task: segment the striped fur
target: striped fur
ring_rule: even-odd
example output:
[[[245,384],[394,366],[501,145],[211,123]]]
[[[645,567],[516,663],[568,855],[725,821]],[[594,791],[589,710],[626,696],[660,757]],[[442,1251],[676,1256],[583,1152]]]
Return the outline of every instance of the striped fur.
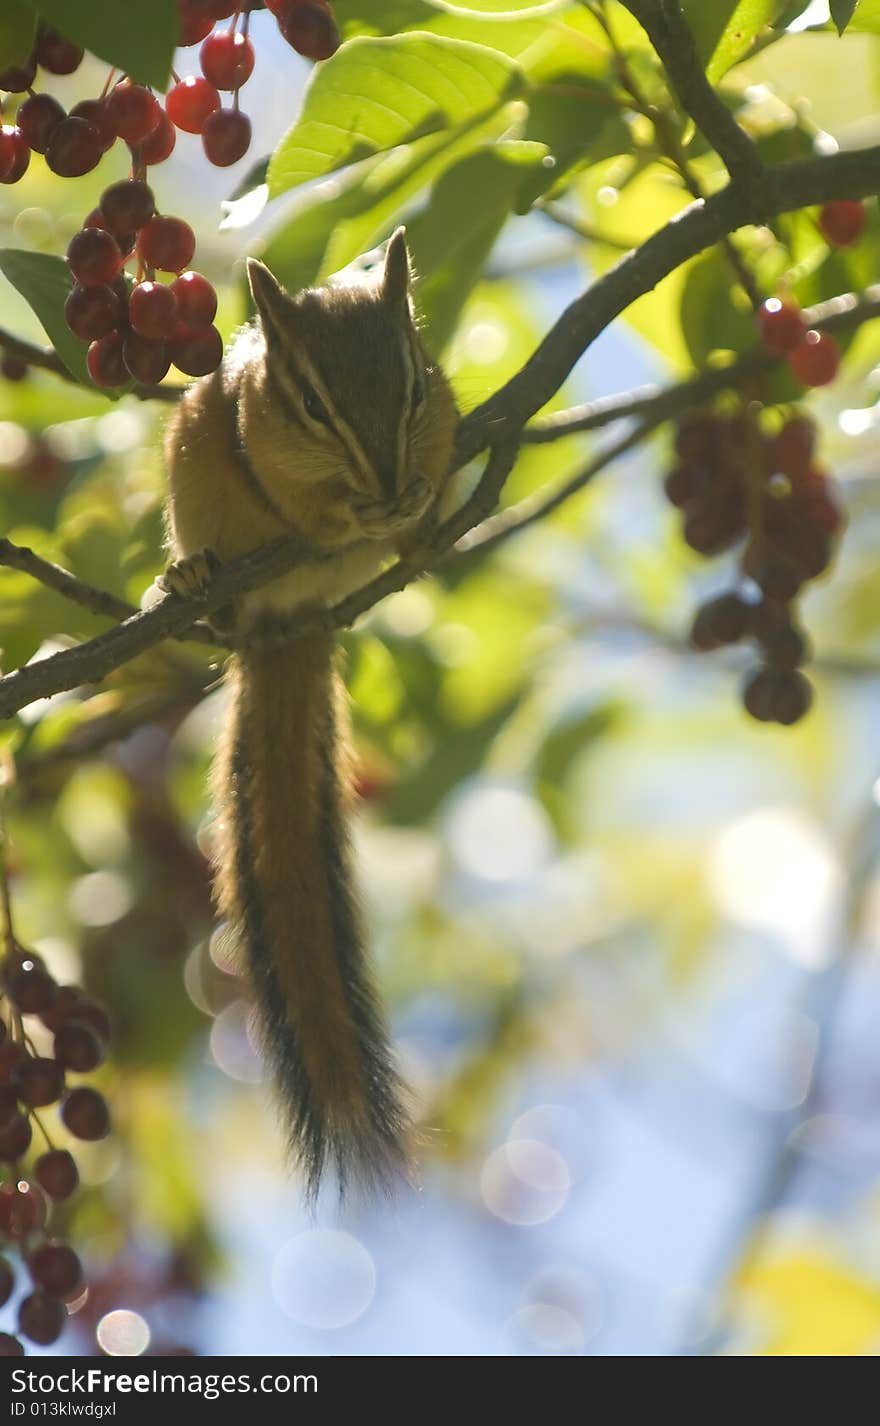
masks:
[[[356,1181],[368,1187],[388,1183],[405,1162],[405,1120],[385,1028],[365,958],[360,918],[353,897],[344,811],[348,795],[342,685],[335,671],[332,640],[320,635],[269,652],[252,649],[236,657],[232,670],[233,708],[215,767],[215,790],[221,825],[215,892],[220,912],[242,931],[250,977],[262,1012],[265,1044],[281,1094],[293,1150],[301,1161],[312,1197],[329,1163],[335,1166],[341,1189]]]

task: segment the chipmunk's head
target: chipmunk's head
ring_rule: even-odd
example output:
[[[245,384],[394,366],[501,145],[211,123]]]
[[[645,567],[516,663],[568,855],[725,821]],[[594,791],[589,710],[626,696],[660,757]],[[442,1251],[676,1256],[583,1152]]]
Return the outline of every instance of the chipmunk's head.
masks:
[[[289,295],[264,265],[252,259],[248,263],[248,276],[266,343],[265,377],[270,393],[292,429],[294,455],[287,454],[291,482],[316,484],[355,513],[364,513],[363,533],[370,534],[370,512],[386,511],[385,527],[396,509],[400,525],[421,515],[448,473],[457,414],[450,388],[441,368],[426,355],[413,319],[410,291],[410,261],[402,227],[390,238],[380,279],[357,285],[332,285]]]

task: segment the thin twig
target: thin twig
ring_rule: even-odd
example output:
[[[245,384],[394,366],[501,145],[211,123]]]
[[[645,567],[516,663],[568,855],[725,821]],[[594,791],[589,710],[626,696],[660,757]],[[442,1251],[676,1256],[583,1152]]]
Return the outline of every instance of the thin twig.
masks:
[[[97,388],[89,388],[70,371],[54,348],[41,346],[31,343],[0,327],[0,348],[19,358],[29,366],[48,371],[69,383],[97,392]],[[184,388],[167,385],[145,386],[134,384],[130,393],[142,400],[158,400],[166,402],[177,402]]]

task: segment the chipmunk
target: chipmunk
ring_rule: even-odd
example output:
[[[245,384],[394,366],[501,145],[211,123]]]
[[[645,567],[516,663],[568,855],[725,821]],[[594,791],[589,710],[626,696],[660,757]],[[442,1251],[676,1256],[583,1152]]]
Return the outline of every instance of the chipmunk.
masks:
[[[204,587],[214,559],[227,560],[284,535],[301,535],[305,550],[335,553],[312,568],[299,568],[241,597],[232,613],[238,649],[227,665],[233,703],[212,772],[218,830],[214,889],[216,906],[240,939],[291,1141],[313,1195],[326,1165],[333,1161],[340,1181],[386,1182],[408,1162],[406,1116],[381,1008],[373,986],[353,884],[346,824],[351,791],[345,695],[330,634],[278,640],[278,628],[295,610],[334,603],[371,578],[434,504],[448,477],[457,417],[455,401],[442,368],[427,356],[412,316],[410,258],[402,228],[388,243],[381,277],[364,285],[331,285],[288,295],[264,265],[250,258],[247,273],[258,317],[238,334],[217,371],[191,385],[167,426],[165,452],[170,483],[168,522],[173,562],[160,583],[167,590],[190,593]]]

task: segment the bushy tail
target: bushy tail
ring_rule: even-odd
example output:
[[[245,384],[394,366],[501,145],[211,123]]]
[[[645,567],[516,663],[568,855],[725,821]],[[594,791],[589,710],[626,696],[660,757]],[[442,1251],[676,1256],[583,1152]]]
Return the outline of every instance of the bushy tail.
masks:
[[[298,640],[272,651],[250,650],[232,659],[233,706],[214,770],[220,829],[215,893],[220,912],[235,926],[245,947],[247,964],[294,1149],[306,1173],[310,1193],[314,1195],[327,1162],[334,1163],[342,1187],[352,1180],[387,1182],[404,1163],[405,1120],[385,1026],[366,962],[360,920],[353,893],[345,813],[349,782],[344,690],[335,671],[333,640],[323,635]]]

